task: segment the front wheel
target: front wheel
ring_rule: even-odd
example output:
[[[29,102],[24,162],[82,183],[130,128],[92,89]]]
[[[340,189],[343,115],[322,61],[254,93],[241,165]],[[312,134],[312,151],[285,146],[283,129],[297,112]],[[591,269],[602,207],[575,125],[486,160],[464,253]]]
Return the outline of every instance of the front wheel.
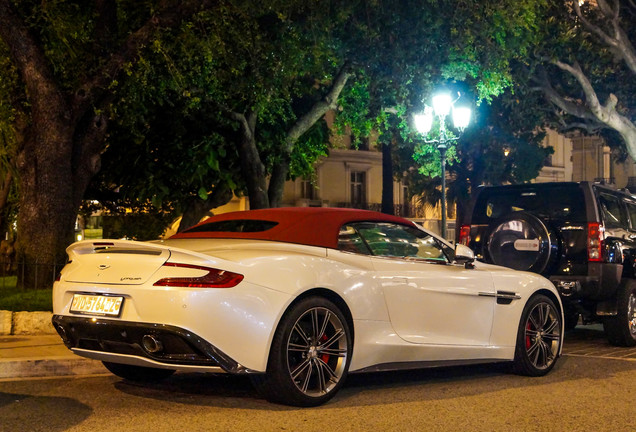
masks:
[[[624,279],[618,288],[617,295],[617,315],[612,317],[607,317],[604,321],[604,328],[607,339],[612,344],[618,346],[636,346],[636,281],[631,279]]]
[[[175,373],[175,370],[144,367],[103,361],[104,366],[112,373],[120,377],[130,381],[141,382],[154,382],[163,380]]]
[[[266,375],[253,377],[253,381],[268,400],[295,406],[317,406],[332,398],[342,385],[346,377],[350,361],[352,346],[351,332],[347,320],[339,308],[329,300],[319,297],[309,297],[292,306],[282,319],[274,335]]]
[[[546,374],[555,366],[562,341],[562,329],[561,314],[555,303],[549,298],[540,294],[532,297],[525,306],[522,314],[518,330],[514,362],[514,371],[520,374],[530,376],[541,376]]]

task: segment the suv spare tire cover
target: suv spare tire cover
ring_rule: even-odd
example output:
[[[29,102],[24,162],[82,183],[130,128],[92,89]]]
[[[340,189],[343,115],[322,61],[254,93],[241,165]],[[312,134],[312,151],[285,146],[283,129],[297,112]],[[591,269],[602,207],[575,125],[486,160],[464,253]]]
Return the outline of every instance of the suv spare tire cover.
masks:
[[[523,212],[515,212],[500,219],[491,225],[487,248],[492,263],[514,269],[539,273],[543,272],[548,264],[556,257],[556,244],[545,224],[538,218],[531,214]]]

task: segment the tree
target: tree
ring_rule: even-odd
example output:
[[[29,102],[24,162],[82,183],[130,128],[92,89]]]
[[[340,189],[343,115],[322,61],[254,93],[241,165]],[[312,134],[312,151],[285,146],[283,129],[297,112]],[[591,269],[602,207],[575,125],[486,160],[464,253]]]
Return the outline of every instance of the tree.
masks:
[[[236,4],[222,11],[222,19],[217,15],[208,19],[207,24],[213,27],[214,42],[234,49],[219,53],[216,64],[231,73],[216,71],[215,78],[219,86],[205,92],[202,98],[234,125],[239,135],[237,142],[241,171],[251,208],[276,207],[280,205],[284,183],[291,176],[289,171],[294,152],[302,137],[322,119],[327,111],[337,107],[338,98],[350,75],[346,62],[337,52],[338,41],[333,38],[330,29],[336,26],[341,15],[346,16],[346,4],[338,5],[341,10],[332,12],[321,4],[309,4],[303,1],[281,1],[258,6],[250,2]]]
[[[62,0],[44,3],[0,1],[0,37],[8,50],[17,78],[9,71],[3,71],[20,86],[13,91],[22,95],[26,103],[17,109],[30,121],[13,124],[17,141],[16,165],[20,183],[20,196],[18,222],[18,257],[30,266],[45,265],[50,267],[49,273],[55,272],[53,265],[64,263],[66,247],[72,239],[74,224],[78,209],[89,181],[99,168],[100,156],[108,126],[108,111],[118,79],[124,79],[124,66],[133,63],[141,47],[148,42],[158,29],[177,25],[185,18],[209,4],[205,1],[171,2],[163,1],[149,6],[101,0],[89,5]],[[30,267],[24,271],[24,285],[33,285],[37,267]],[[42,286],[49,286],[54,277],[40,273],[38,281]]]
[[[23,95],[15,90],[17,86],[17,76],[16,71],[11,62],[5,46],[0,43],[0,71],[6,71],[0,80],[0,231],[4,240],[5,235],[12,244],[15,239],[14,226],[16,218],[18,198],[16,176],[16,160],[17,144],[20,140],[16,133],[23,129],[23,125],[27,120],[23,114],[25,102]]]
[[[162,32],[140,54],[140,60],[127,71],[130,77],[116,93],[113,124],[107,141],[109,150],[103,156],[104,169],[93,184],[100,192],[118,190],[118,194],[110,196],[130,204],[131,200],[152,201],[157,209],[168,203],[175,212],[183,215],[181,227],[187,227],[216,206],[225,203],[232,195],[249,194],[251,207],[278,205],[284,180],[300,175],[310,176],[317,158],[326,154],[326,130],[321,113],[334,103],[324,105],[323,96],[331,85],[331,73],[337,70],[329,59],[328,32],[315,37],[309,32],[321,22],[303,2],[272,2],[260,6],[248,1],[221,4],[208,13],[198,14],[177,28]],[[246,128],[243,112],[254,112],[253,134]],[[137,169],[131,171],[127,163],[134,159]]]
[[[597,0],[593,2],[585,2],[582,7],[578,1],[568,1],[565,8],[560,5],[546,10],[547,25],[543,43],[538,50],[540,64],[532,72],[536,86],[554,107],[562,130],[580,129],[588,133],[597,133],[603,129],[615,131],[621,138],[632,159],[636,160],[636,124],[634,120],[636,105],[634,98],[636,91],[636,50],[633,45],[636,35],[633,24],[636,13],[636,4],[630,0]]]
[[[427,191],[429,199],[438,202],[441,191],[437,190],[440,173],[439,153],[434,146],[422,144],[411,123],[412,114],[420,111],[437,86],[444,84],[461,85],[462,94],[468,94],[469,100],[498,103],[499,98],[516,99],[511,96],[513,89],[518,59],[529,55],[538,38],[539,16],[543,5],[542,1],[519,2],[513,1],[494,2],[430,1],[423,8],[421,3],[404,1],[389,8],[366,8],[364,18],[352,19],[354,29],[348,43],[358,48],[352,56],[352,64],[364,65],[364,73],[358,72],[354,83],[344,92],[338,117],[342,129],[347,125],[358,139],[369,136],[372,130],[379,134],[378,140],[385,154],[392,153],[394,179],[401,179],[404,172],[410,173],[408,179],[413,181],[412,193]],[[527,181],[538,172],[546,150],[538,147],[535,136],[524,141],[523,134],[532,134],[534,127],[542,125],[542,121],[510,127],[498,120],[506,134],[506,138],[487,136],[491,129],[483,129],[483,134],[472,138],[471,145],[462,150],[462,140],[459,151],[453,146],[447,151],[451,175],[458,176],[453,170],[471,166],[477,168],[461,178],[472,177],[472,184],[477,185],[484,181]],[[491,170],[493,176],[487,176],[477,165],[483,162],[483,157],[473,159],[470,151],[475,151],[474,140],[483,142],[483,156],[493,156],[487,166],[494,168],[496,162],[503,163],[502,152],[490,153],[497,147],[519,145],[519,153],[524,147],[532,158],[532,165],[510,165],[506,170]],[[466,201],[469,189],[465,183],[456,182],[457,189],[451,184],[450,197],[456,196],[455,191]],[[531,166],[527,174],[520,175],[522,166]],[[418,164],[413,160],[414,148]],[[512,155],[507,161],[516,160]]]

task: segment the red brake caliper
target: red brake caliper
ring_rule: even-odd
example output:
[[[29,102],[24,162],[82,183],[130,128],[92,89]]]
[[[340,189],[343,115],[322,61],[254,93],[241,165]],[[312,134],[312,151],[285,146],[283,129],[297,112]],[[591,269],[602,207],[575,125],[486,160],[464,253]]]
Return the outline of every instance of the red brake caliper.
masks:
[[[330,356],[327,354],[322,354],[321,356],[321,360],[326,363],[328,363]],[[320,339],[320,340],[323,344],[328,339],[326,335],[324,333]]]
[[[531,345],[531,339],[528,333],[526,331],[526,349],[529,349]],[[529,321],[526,325],[526,330],[530,330],[531,328],[530,322]]]

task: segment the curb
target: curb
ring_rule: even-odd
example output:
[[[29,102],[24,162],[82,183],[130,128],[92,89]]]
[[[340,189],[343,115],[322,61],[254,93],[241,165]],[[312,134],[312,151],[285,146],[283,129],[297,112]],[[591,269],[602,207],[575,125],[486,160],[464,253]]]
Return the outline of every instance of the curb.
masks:
[[[76,358],[68,358],[64,357],[41,359],[22,358],[0,361],[0,380],[5,379],[16,379],[25,378],[48,377],[77,376],[86,375],[109,374],[102,363],[96,360],[86,359],[77,356],[73,356]]]
[[[51,321],[53,314],[52,312],[26,312],[24,311],[16,312],[0,310],[0,335],[53,335],[57,334],[53,326]]]
[[[65,347],[53,326],[51,321],[53,312],[16,312],[0,310],[0,380],[7,380],[28,378],[74,376],[105,374],[110,374],[100,361],[81,357],[73,353]]]

